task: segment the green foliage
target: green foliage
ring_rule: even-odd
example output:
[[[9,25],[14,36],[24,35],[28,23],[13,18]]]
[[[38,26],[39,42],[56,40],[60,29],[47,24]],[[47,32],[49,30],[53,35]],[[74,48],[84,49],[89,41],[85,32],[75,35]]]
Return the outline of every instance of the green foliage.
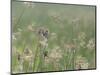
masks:
[[[69,5],[51,4],[39,3],[35,3],[19,2],[13,1],[12,4],[12,71],[13,73],[39,72],[52,71],[69,70],[86,69],[90,69],[95,68],[95,7],[93,6],[87,6]],[[44,28],[44,32],[47,28],[48,32],[49,30],[47,42],[45,42],[46,38],[45,39],[41,37],[38,33],[39,28]],[[24,54],[23,53],[25,48],[29,48],[32,53],[32,59],[28,57],[31,57],[31,54],[27,55],[29,56],[24,56]],[[19,53],[21,56],[23,61],[20,61],[19,62],[17,53]],[[47,56],[44,57],[44,52],[47,51]],[[23,67],[21,72],[20,68],[21,66],[22,67]],[[20,66],[21,62],[24,63]],[[47,45],[49,46],[45,47],[43,47]],[[31,59],[32,61],[28,60]],[[30,64],[31,66],[31,67],[29,66]],[[42,42],[42,46],[41,44]]]

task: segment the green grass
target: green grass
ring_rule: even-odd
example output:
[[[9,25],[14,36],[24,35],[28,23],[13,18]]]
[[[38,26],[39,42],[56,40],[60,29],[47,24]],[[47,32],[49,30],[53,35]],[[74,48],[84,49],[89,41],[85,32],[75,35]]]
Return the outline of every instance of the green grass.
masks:
[[[95,66],[95,7],[93,6],[86,6],[70,5],[50,4],[39,3],[27,4],[26,3],[13,1],[12,4],[12,48],[12,72],[14,73],[18,73],[23,72],[21,73],[32,72],[36,72],[55,71],[67,70],[86,69],[90,69],[95,68],[96,64]],[[45,48],[43,48],[40,44],[41,39],[40,35],[37,34],[38,29],[40,28],[43,27],[45,31],[47,28],[49,32],[48,39],[48,46]],[[24,56],[24,52],[25,48],[31,49],[33,57],[32,58],[32,65],[31,63],[32,68],[30,67],[29,66],[29,65],[31,61],[25,61]],[[23,62],[22,68],[23,67],[22,71],[19,69],[21,61],[18,61],[18,57],[17,53],[21,53],[20,54],[23,59],[20,59],[24,61]],[[44,51],[48,51],[46,59],[43,54]],[[30,26],[32,29],[32,30],[28,27]],[[88,62],[88,66],[87,64]],[[24,68],[23,66],[24,64]]]

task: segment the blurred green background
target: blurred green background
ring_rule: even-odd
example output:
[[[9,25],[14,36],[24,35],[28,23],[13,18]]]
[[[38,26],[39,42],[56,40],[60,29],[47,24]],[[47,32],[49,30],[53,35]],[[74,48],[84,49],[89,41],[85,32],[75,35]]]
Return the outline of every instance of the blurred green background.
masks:
[[[76,5],[62,4],[41,3],[24,2],[12,1],[12,72],[14,73],[18,73],[23,72],[21,73],[32,72],[37,72],[56,71],[69,70],[90,69],[94,69],[96,68],[95,57],[95,38],[96,32],[95,27],[95,10],[96,10],[95,6]],[[31,63],[30,62],[29,60],[26,65],[22,64],[24,65],[24,69],[21,71],[19,68],[20,63],[17,59],[17,51],[21,54],[23,54],[24,49],[27,47],[33,52],[34,59],[31,60],[33,60],[32,65],[39,65],[42,63],[37,64],[38,62],[35,63],[34,61],[39,61],[41,58],[42,57],[36,58],[35,54],[39,55],[38,54],[36,50],[39,49],[37,45],[39,44],[39,40],[37,35],[36,34],[36,30],[42,27],[47,28],[49,32],[48,41],[48,47],[44,50],[48,51],[48,57],[44,59],[43,58],[44,62],[42,62],[43,69],[38,69],[41,67],[39,66],[34,66],[38,68],[36,69],[35,71],[33,67],[30,71],[30,69],[27,70],[27,64]]]

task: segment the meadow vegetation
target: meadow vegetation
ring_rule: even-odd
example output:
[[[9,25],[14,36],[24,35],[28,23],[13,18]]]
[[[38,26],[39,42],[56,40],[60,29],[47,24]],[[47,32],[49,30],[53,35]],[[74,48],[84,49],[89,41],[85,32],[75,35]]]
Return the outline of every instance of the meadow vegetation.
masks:
[[[95,32],[95,7],[93,6],[89,6],[73,5],[53,4],[39,3],[23,2],[19,2],[13,1],[12,4],[12,72],[15,73],[37,72],[57,71],[70,70],[92,69],[95,69],[96,67],[95,55],[96,51],[95,44]]]

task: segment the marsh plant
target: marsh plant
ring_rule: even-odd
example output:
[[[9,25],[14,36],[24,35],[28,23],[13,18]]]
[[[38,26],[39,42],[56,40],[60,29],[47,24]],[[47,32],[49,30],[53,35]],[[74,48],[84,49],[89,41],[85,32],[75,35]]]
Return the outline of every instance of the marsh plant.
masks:
[[[72,70],[95,69],[96,67],[95,58],[96,48],[95,41],[96,43],[95,36],[95,7],[93,6],[85,6],[69,5],[51,4],[41,3],[23,2],[19,2],[13,1],[12,4],[12,65],[12,73],[24,73],[29,72],[27,73],[34,72],[42,72],[55,71]]]

